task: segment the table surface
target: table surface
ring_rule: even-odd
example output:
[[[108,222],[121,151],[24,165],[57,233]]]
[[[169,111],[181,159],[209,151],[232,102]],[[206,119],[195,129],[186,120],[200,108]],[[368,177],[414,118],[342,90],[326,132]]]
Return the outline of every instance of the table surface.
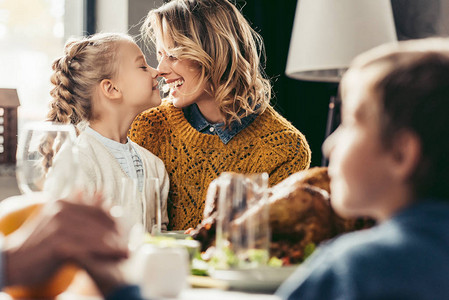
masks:
[[[235,291],[227,291],[218,289],[196,288],[188,288],[183,290],[179,296],[173,299],[186,300],[212,300],[210,299],[219,300],[281,300],[277,296],[265,294],[247,293]],[[81,296],[78,294],[67,292],[58,296],[55,300],[101,300],[101,297],[97,296]],[[0,293],[0,300],[13,300],[10,296],[4,293]]]
[[[208,300],[212,299],[217,300],[257,300],[280,300],[280,298],[276,296],[268,294],[252,293],[225,290],[217,288],[192,288],[190,287],[183,290],[177,298],[172,298],[170,299],[189,300]],[[73,291],[70,290],[58,296],[55,300],[101,300],[102,298],[97,295],[81,295]],[[16,185],[11,184],[13,178],[0,176],[0,179],[7,179],[10,181],[0,180],[0,186],[3,193],[3,187],[8,186],[13,186],[15,190],[5,196],[0,193],[0,200],[6,197],[19,194]],[[13,300],[10,296],[5,293],[0,292],[0,300]]]
[[[183,300],[250,300],[280,300],[280,298],[271,294],[267,294],[226,290],[227,286],[219,281],[212,279],[208,277],[204,278],[198,278],[198,276],[190,276],[187,281],[188,285],[178,296],[177,298],[169,298],[172,300],[176,299]],[[68,288],[67,291],[58,296],[55,300],[100,300],[102,299],[95,285],[88,275],[84,271],[80,271],[74,279],[72,283]],[[5,293],[0,293],[0,300],[13,300],[10,296]],[[203,288],[196,288],[199,286],[203,286]],[[161,300],[165,298],[158,298],[158,300]]]

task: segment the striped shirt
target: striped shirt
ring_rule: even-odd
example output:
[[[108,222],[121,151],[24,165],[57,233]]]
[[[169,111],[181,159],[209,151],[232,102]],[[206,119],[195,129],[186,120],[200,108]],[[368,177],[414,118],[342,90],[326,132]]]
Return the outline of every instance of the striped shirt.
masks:
[[[136,178],[138,181],[138,187],[140,192],[142,192],[143,186],[144,171],[141,159],[134,148],[128,140],[125,144],[120,143],[110,139],[103,136],[99,133],[91,128],[92,127],[87,126],[85,130],[93,136],[106,147],[111,154],[117,161],[120,165],[125,174],[131,178]]]

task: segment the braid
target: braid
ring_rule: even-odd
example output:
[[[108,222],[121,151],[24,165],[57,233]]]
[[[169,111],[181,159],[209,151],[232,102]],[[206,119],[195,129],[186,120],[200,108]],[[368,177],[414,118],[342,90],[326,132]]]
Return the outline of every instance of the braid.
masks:
[[[44,170],[46,174],[48,170],[52,165],[53,159],[52,159],[55,153],[54,148],[53,150],[53,145],[56,138],[56,133],[52,132],[48,132],[46,136],[43,137],[39,145],[39,152],[43,155],[42,162],[42,166]]]
[[[66,55],[54,61],[52,68],[54,72],[50,80],[55,87],[49,92],[53,99],[50,103],[50,109],[47,115],[47,121],[55,122],[65,124],[72,123],[71,119],[74,111],[70,103],[74,102],[72,93],[71,92],[71,83],[69,71],[70,65],[70,59]],[[52,165],[55,152],[53,148],[56,137],[55,133],[51,132],[44,136],[39,146],[39,152],[43,155],[42,162],[42,166],[46,174]]]
[[[72,70],[80,70],[80,62],[76,61],[76,56],[82,52],[90,43],[88,39],[80,42],[72,41],[66,44],[64,56],[55,60],[52,66],[54,73],[51,77],[51,82],[55,87],[50,91],[50,95],[54,98],[50,104],[50,109],[47,115],[47,120],[66,124],[70,123],[76,125],[86,117],[86,113],[83,113],[84,110],[74,98],[73,89],[76,84],[73,79]],[[90,110],[90,105],[88,105],[88,110]]]

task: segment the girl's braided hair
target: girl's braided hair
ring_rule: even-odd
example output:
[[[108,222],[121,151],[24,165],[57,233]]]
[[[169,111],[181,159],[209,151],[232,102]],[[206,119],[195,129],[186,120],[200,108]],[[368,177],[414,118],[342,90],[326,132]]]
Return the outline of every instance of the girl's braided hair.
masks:
[[[94,119],[92,108],[92,96],[98,84],[104,79],[111,79],[116,75],[117,71],[116,55],[119,43],[125,41],[134,42],[133,38],[125,34],[115,33],[99,33],[91,36],[78,39],[69,40],[64,47],[64,54],[53,62],[52,67],[54,72],[51,77],[51,82],[54,86],[50,93],[53,98],[50,103],[50,109],[47,115],[47,121],[60,123],[77,125],[81,122],[88,121]],[[52,158],[55,152],[53,145],[56,135],[52,136],[50,135],[40,144],[40,151],[44,158],[43,165],[46,170],[52,166]]]

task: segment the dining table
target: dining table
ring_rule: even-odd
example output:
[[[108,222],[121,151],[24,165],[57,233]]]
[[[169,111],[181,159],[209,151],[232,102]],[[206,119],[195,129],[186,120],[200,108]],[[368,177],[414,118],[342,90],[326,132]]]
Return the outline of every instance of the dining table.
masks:
[[[177,297],[171,298],[157,297],[158,300],[171,300],[175,299],[180,300],[250,300],[280,300],[280,298],[272,293],[268,293],[256,291],[251,291],[233,290],[224,282],[208,278],[210,277],[189,276],[187,279],[186,286]],[[65,292],[57,296],[54,300],[99,300],[103,299],[93,282],[83,270],[82,273],[77,275],[74,281]],[[0,300],[13,300],[13,298],[4,292],[0,292]]]
[[[267,294],[253,293],[234,291],[229,291],[220,289],[208,288],[186,288],[175,298],[158,298],[158,300],[165,299],[192,300],[238,300],[280,300],[280,298],[274,295]],[[95,295],[80,295],[73,292],[65,292],[57,296],[55,300],[101,300],[102,297]],[[14,300],[8,294],[4,293],[0,293],[0,300]]]

